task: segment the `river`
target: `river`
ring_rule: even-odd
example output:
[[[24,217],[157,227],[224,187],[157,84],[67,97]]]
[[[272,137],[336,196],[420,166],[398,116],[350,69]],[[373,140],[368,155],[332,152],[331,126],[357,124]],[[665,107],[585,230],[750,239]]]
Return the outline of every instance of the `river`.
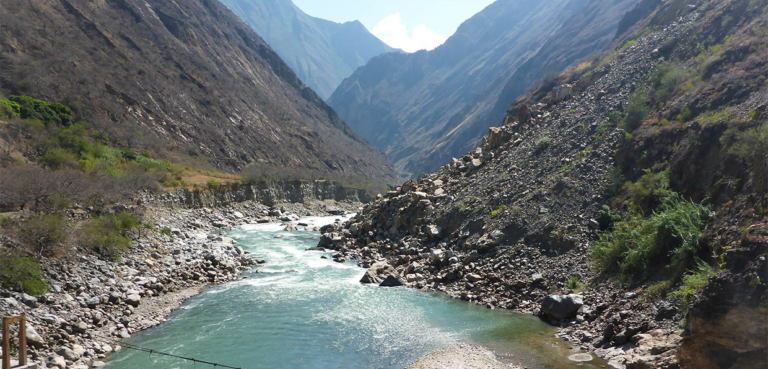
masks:
[[[331,261],[328,253],[303,251],[318,244],[319,232],[284,232],[279,224],[245,225],[228,233],[247,251],[267,260],[267,264],[255,271],[243,273],[244,279],[207,288],[203,293],[189,300],[162,325],[136,334],[125,342],[155,350],[240,368],[400,368],[429,352],[462,343],[473,343],[492,349],[506,361],[532,368],[570,368],[578,365],[567,360],[570,344],[554,338],[555,329],[534,317],[503,310],[494,310],[449,298],[437,293],[428,293],[406,288],[382,288],[358,283],[365,271],[351,262],[341,264]],[[206,365],[124,349],[109,358],[108,369],[163,368],[212,368]],[[334,218],[302,218],[311,228],[332,222]],[[580,368],[599,368],[602,362],[578,364]]]

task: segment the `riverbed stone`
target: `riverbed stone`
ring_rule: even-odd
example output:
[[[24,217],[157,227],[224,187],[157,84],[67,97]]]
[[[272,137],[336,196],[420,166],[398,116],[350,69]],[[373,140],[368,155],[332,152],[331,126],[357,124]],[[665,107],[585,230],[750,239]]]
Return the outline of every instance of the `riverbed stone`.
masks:
[[[563,319],[574,318],[579,309],[583,304],[583,300],[582,296],[574,294],[570,294],[568,295],[549,295],[541,302],[541,309],[546,315],[555,319]]]

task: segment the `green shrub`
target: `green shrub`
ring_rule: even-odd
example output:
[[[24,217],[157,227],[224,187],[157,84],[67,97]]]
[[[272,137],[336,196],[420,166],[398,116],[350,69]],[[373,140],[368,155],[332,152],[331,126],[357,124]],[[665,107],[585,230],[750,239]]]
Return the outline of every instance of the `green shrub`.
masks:
[[[217,190],[221,188],[222,184],[214,180],[209,180],[207,183],[208,188],[210,189]]]
[[[661,101],[667,101],[676,91],[686,78],[686,70],[675,63],[662,63],[657,65],[649,75],[649,83],[654,87],[657,98]]]
[[[689,306],[690,298],[710,280],[717,272],[715,268],[700,260],[697,260],[696,267],[684,276],[680,287],[674,292],[672,294],[681,306],[685,307]]]
[[[609,134],[615,127],[616,126],[610,122],[612,121],[605,121],[607,122],[602,122],[596,129],[593,138],[596,141],[602,141],[608,133]]]
[[[59,103],[50,104],[44,101],[35,99],[28,96],[11,96],[9,100],[19,105],[19,116],[23,119],[36,119],[42,121],[47,126],[51,124],[56,124],[66,126],[70,126],[74,121],[73,112],[67,107]]]
[[[578,276],[574,275],[569,279],[567,283],[567,287],[572,290],[578,290],[582,288],[583,288],[583,286],[580,282]]]
[[[0,119],[10,119],[19,116],[19,106],[17,103],[5,100],[0,99]]]
[[[650,268],[656,265],[665,265],[677,278],[688,269],[699,250],[699,240],[710,210],[708,207],[685,200],[676,195],[667,199],[656,213],[649,217],[634,215],[615,224],[613,231],[601,234],[593,249],[592,257],[597,268],[602,273],[619,275],[621,280],[626,283],[638,282],[646,278]]]
[[[48,283],[42,278],[42,274],[39,264],[34,258],[24,257],[14,254],[6,253],[0,256],[0,282],[5,288],[23,291],[31,295],[40,295],[46,293],[48,289]]]
[[[169,237],[172,237],[172,232],[171,228],[167,227],[163,227],[160,231],[161,233]]]
[[[754,160],[764,159],[768,158],[768,123],[762,123],[760,126],[742,131],[728,130],[721,139],[723,143],[730,146],[729,152],[736,155],[744,161],[747,162]]]
[[[627,106],[625,110],[624,118],[622,126],[626,131],[631,133],[640,126],[650,111],[650,107],[648,105],[649,94],[648,90],[642,87],[638,87],[629,97]]]
[[[71,161],[71,156],[62,150],[60,149],[53,148],[46,151],[40,161],[49,168],[54,170],[59,169],[64,166],[67,162]]]
[[[136,215],[126,212],[122,212],[114,215],[105,215],[92,219],[86,226],[83,233],[82,241],[84,245],[93,249],[103,256],[113,259],[119,259],[120,253],[127,250],[130,246],[130,240],[127,236],[128,231],[139,226],[139,219]]]
[[[645,174],[635,183],[626,183],[622,189],[627,193],[628,199],[628,208],[633,211],[644,214],[649,213],[668,198],[674,195],[673,191],[669,189],[669,172],[665,171],[653,173],[649,170],[645,170]]]
[[[612,198],[618,194],[624,185],[626,180],[622,173],[621,168],[613,167],[607,171],[604,177],[605,181],[603,188],[606,198]]]
[[[38,215],[21,224],[20,229],[20,234],[21,238],[24,242],[37,257],[54,257],[59,255],[62,250],[62,244],[66,239],[66,226],[61,214],[53,214],[51,215]]]
[[[535,142],[535,149],[538,153],[539,152],[546,150],[551,144],[552,140],[547,137],[545,137],[540,139]]]

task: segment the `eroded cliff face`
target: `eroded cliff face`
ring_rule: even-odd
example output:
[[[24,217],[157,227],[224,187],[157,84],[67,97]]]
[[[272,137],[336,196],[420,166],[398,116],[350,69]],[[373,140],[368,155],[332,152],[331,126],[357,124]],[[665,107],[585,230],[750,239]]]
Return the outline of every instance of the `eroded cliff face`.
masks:
[[[61,102],[74,109],[78,116],[92,125],[117,146],[129,147],[140,153],[150,150],[160,157],[173,160],[206,161],[223,170],[236,171],[255,163],[261,167],[372,178],[384,178],[393,174],[393,168],[384,154],[352,131],[318,95],[305,85],[264,41],[217,0],[117,0],[97,1],[75,0],[8,0],[0,3],[0,91],[6,95],[27,95],[53,102]]]
[[[330,181],[288,181],[280,182],[274,181],[251,184],[225,184],[219,189],[205,189],[185,190],[154,196],[145,196],[144,201],[158,206],[190,208],[212,208],[250,201],[269,206],[284,203],[306,203],[329,200],[338,201],[367,203],[371,201],[372,197],[366,190],[349,188]]]
[[[725,255],[725,271],[714,277],[696,297],[691,305],[686,326],[686,334],[681,347],[681,366],[693,368],[764,368],[768,357],[768,293],[764,283],[768,278],[768,230],[764,229],[762,234],[749,236],[734,242]]]

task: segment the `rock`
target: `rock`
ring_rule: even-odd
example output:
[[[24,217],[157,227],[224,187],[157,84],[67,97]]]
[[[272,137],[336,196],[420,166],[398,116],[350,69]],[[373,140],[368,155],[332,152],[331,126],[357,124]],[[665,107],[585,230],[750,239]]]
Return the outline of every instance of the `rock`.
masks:
[[[479,275],[474,273],[471,273],[466,275],[467,280],[473,283],[476,282],[480,281],[484,279],[483,277]]]
[[[72,326],[72,330],[78,333],[84,333],[86,332],[88,327],[86,323],[81,321]]]
[[[233,215],[234,218],[240,220],[238,219],[243,219],[244,217],[244,215],[240,212],[234,212]]]
[[[435,225],[429,225],[426,227],[426,231],[427,235],[433,238],[440,238],[442,231],[442,229]]]
[[[385,262],[380,262],[372,265],[360,281],[361,283],[368,284],[379,284],[383,282],[388,276],[393,275],[397,278],[398,276],[397,272],[392,266]]]
[[[543,281],[544,279],[543,275],[539,273],[536,273],[531,276],[531,282],[533,283],[537,283]]]
[[[583,300],[582,296],[574,294],[570,294],[568,295],[549,295],[541,302],[541,310],[550,317],[557,319],[567,319],[575,317],[577,312],[583,305]]]
[[[141,297],[137,294],[131,294],[127,296],[126,295],[125,303],[132,306],[136,307],[140,305]]]
[[[498,147],[507,142],[512,138],[512,132],[509,131],[502,128],[496,127],[490,127],[488,133],[487,140],[489,148],[493,149]]]
[[[66,361],[63,357],[54,354],[46,358],[46,365],[50,368],[54,368],[65,369],[66,367]]]
[[[38,299],[33,296],[29,295],[25,293],[21,293],[21,302],[26,305],[32,308],[37,308],[38,304]]]
[[[91,364],[91,368],[97,369],[99,368],[103,368],[107,365],[104,362],[100,361],[95,361]]]
[[[27,321],[26,328],[26,339],[28,344],[33,347],[37,348],[41,348],[45,346],[45,340],[39,335],[31,324]]]
[[[396,287],[404,285],[402,281],[398,278],[393,275],[389,275],[378,285],[381,287]]]
[[[67,347],[62,347],[57,350],[56,349],[56,353],[67,360],[72,361],[77,361],[81,356],[78,354],[73,350]]]

